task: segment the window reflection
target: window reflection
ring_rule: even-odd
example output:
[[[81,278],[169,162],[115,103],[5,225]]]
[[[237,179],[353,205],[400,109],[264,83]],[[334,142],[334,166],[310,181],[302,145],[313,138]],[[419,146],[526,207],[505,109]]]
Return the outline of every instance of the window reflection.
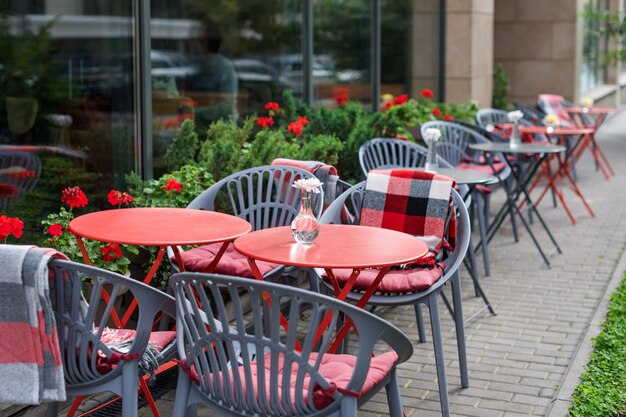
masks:
[[[371,1],[367,0],[314,0],[313,7],[314,23],[314,48],[313,71],[314,98],[319,104],[334,105],[336,101],[347,98],[358,100],[366,104],[371,104],[371,40],[372,12]]]
[[[602,84],[606,81],[606,69],[603,63],[603,58],[606,53],[607,47],[607,39],[602,37],[600,31],[601,19],[588,15],[608,10],[608,2],[605,0],[584,0],[584,5],[585,17],[583,21],[583,58],[581,66],[580,88],[582,92],[589,90]]]
[[[124,175],[134,167],[134,125],[132,31],[132,1],[99,3],[87,8],[82,0],[69,0],[62,2],[44,1],[3,2],[0,6],[0,141],[0,185],[7,184],[17,187],[19,191],[10,196],[0,195],[0,207],[4,213],[21,217],[25,224],[25,233],[20,243],[42,243],[41,220],[59,209],[61,189],[75,185],[80,186],[89,197],[91,209],[106,205],[106,195],[111,188],[122,186]]]
[[[248,0],[230,0],[212,1],[188,0],[177,3],[154,0],[151,5],[152,64],[154,156],[154,166],[156,175],[166,170],[162,158],[181,123],[188,118],[194,118],[201,135],[212,121],[230,118],[236,120],[261,110],[266,102],[279,100],[286,89],[292,90],[298,97],[302,92],[301,29],[301,15],[300,2],[295,0],[278,0],[263,2]]]

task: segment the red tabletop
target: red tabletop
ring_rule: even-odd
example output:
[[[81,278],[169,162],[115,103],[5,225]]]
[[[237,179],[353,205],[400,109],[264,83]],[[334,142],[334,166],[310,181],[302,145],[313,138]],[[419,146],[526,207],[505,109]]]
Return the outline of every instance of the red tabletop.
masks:
[[[295,243],[289,227],[270,228],[252,232],[235,240],[234,245],[236,250],[253,259],[294,266],[314,268],[347,268],[352,269],[390,266],[412,262],[425,256],[428,252],[427,244],[411,235],[387,229],[352,225],[321,225],[319,236],[311,246],[303,246]]]
[[[211,211],[176,208],[123,208],[96,212],[83,215],[76,218],[70,222],[69,227],[70,232],[77,236],[93,240],[111,243],[150,246],[177,245],[194,245],[230,241],[249,232],[252,228],[249,222],[234,216]]]
[[[613,108],[590,107],[587,108],[583,107],[564,107],[564,109],[567,113],[576,114],[584,113],[591,114],[608,114],[613,113],[617,111],[617,109]]]
[[[551,135],[569,135],[592,134],[595,132],[595,128],[581,127],[560,127],[538,126],[519,126],[520,133],[538,134]]]

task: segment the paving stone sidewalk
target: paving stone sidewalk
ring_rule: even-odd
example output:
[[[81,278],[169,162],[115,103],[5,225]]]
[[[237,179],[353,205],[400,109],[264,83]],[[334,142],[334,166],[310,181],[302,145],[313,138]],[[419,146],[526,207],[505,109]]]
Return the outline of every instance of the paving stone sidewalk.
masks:
[[[579,216],[577,224],[572,225],[561,207],[554,208],[547,197],[539,207],[564,253],[551,256],[551,269],[544,265],[529,236],[522,230],[519,243],[514,243],[509,222],[505,223],[490,245],[492,272],[490,277],[482,277],[482,284],[497,312],[497,317],[484,312],[466,326],[467,351],[470,375],[470,387],[463,390],[460,386],[454,329],[449,315],[441,305],[445,342],[446,363],[452,415],[457,416],[498,417],[545,416],[552,410],[551,417],[566,416],[566,403],[552,409],[552,405],[566,376],[570,387],[587,360],[587,354],[576,355],[626,245],[626,112],[608,121],[598,136],[598,140],[617,174],[608,181],[595,168],[592,158],[587,152],[577,164],[578,184],[595,212],[595,219],[589,216],[576,196],[567,190],[565,199]],[[401,390],[407,416],[433,417],[441,416],[431,340],[425,344],[414,343],[415,353],[399,370]],[[412,307],[381,310],[379,314],[400,327],[413,340],[418,341]],[[465,317],[469,317],[482,306],[481,300],[475,297],[467,272],[463,271]],[[360,416],[388,415],[385,395],[379,394],[359,412]],[[158,403],[167,415],[174,396],[173,391]],[[535,221],[533,227],[545,248],[549,248],[548,238]],[[503,202],[502,191],[494,192],[492,205],[495,210]],[[573,375],[568,370],[574,357],[579,361]],[[201,408],[199,416],[212,415]]]

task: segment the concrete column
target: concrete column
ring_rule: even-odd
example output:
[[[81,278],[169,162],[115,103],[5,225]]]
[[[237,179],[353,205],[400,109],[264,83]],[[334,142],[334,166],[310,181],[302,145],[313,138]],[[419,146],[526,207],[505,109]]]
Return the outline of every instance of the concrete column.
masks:
[[[491,107],[491,101],[493,81],[494,19],[494,0],[447,0],[446,37],[446,102],[461,102],[475,99],[481,107]]]

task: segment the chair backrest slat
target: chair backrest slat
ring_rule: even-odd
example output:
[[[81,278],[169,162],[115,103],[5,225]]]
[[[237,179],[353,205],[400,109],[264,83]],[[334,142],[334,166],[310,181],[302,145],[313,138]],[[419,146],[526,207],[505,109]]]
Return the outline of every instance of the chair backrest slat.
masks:
[[[313,178],[313,174],[299,168],[287,166],[274,165],[251,168],[231,175],[223,179],[206,190],[189,204],[187,208],[210,210],[219,209],[244,219],[251,223],[253,230],[257,230],[272,227],[288,225],[298,213],[300,205],[300,191],[291,186],[294,180],[302,178]],[[312,196],[312,203],[313,213],[319,216],[322,210],[323,200],[323,191]]]

